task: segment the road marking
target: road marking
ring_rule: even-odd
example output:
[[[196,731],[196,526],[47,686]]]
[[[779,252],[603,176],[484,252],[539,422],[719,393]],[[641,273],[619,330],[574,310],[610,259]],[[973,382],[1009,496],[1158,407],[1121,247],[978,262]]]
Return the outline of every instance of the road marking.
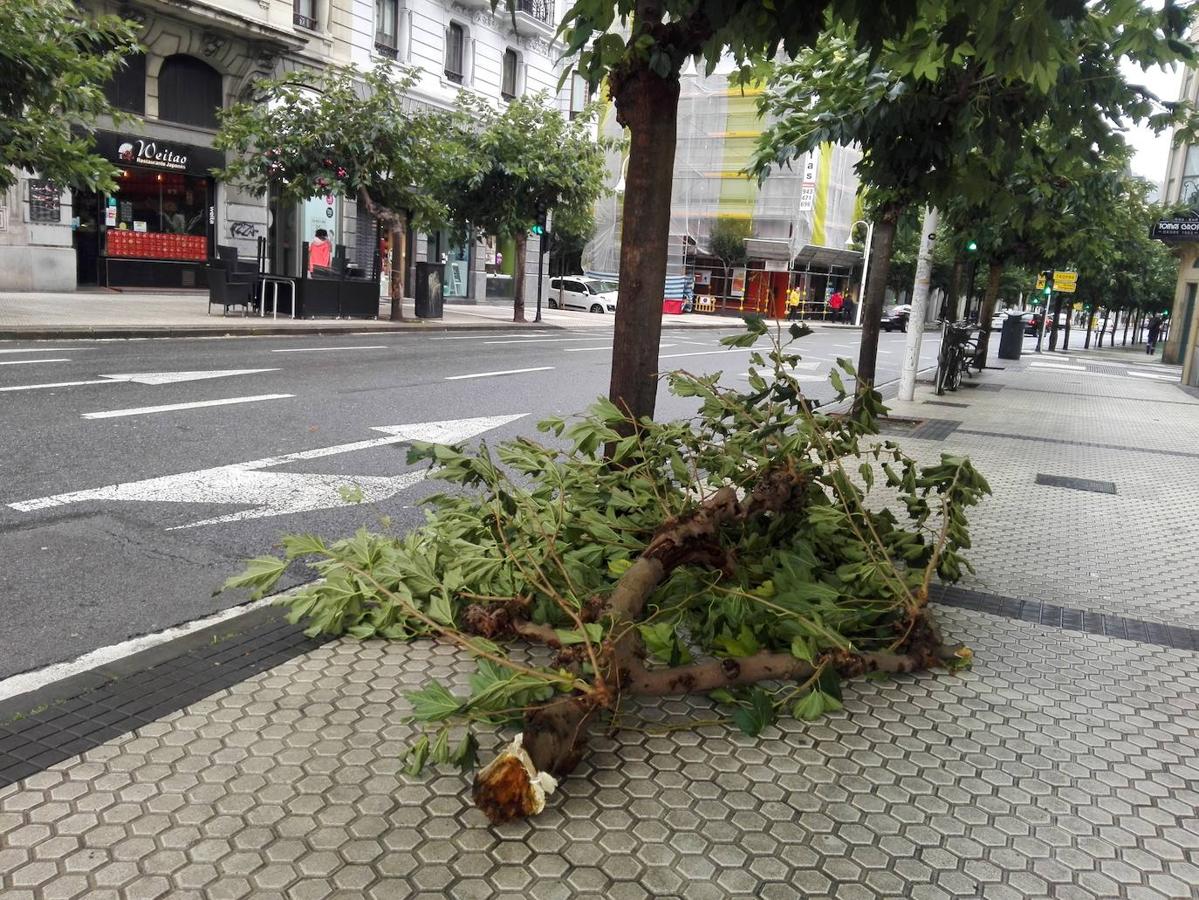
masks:
[[[235,464],[54,495],[8,504],[11,509],[26,512],[90,501],[120,501],[231,504],[250,506],[245,510],[172,527],[170,531],[207,525],[268,517],[348,505],[342,489],[356,485],[365,502],[379,502],[420,481],[427,475],[424,469],[391,477],[267,472],[262,470],[300,461],[413,441],[454,444],[524,417],[520,414],[373,427],[387,436]]]
[[[509,337],[511,333],[500,331],[493,333],[482,333],[465,336],[435,337],[429,339],[435,341],[487,340],[493,338]],[[551,333],[543,331],[530,331],[528,332],[522,332],[523,335],[532,336],[546,335]]]
[[[320,352],[353,351],[381,349],[390,349],[385,345],[365,345],[363,346],[335,347],[320,347],[300,348],[274,349],[270,352],[277,353],[306,352]]]
[[[454,376],[448,376],[443,380],[461,380],[478,378],[519,374],[533,372],[553,370],[552,366],[536,367],[478,373]]]
[[[1130,370],[1125,373],[1129,376],[1155,379],[1160,380],[1180,381],[1180,375],[1173,375]]]
[[[1086,371],[1085,367],[1042,362],[1034,362],[1029,365],[1035,369],[1048,369],[1068,371],[1082,372]]]
[[[690,352],[677,354],[663,355],[658,358],[665,359],[687,357],[703,355],[726,354],[740,352],[751,352],[755,350],[761,351],[765,348],[723,348],[715,350]]]
[[[49,348],[33,348],[11,349],[0,349],[0,354],[42,353],[49,352],[69,352],[81,349],[93,349],[88,347],[73,347],[69,348],[63,347],[53,347]]]
[[[0,360],[0,366],[23,365],[32,364],[62,362],[71,361],[69,358],[45,358],[43,359],[9,360]]]
[[[163,385],[173,383],[276,371],[276,367],[262,369],[198,371],[117,374],[101,375],[98,380],[89,380],[0,387],[0,392],[8,392],[56,388],[85,385],[131,383],[150,385]]]
[[[543,338],[521,339],[491,340],[484,341],[484,343],[491,345],[543,343],[552,342],[574,342],[604,340],[610,340],[610,336],[605,334],[592,337],[560,338]]]
[[[296,396],[291,394],[268,394],[261,395],[182,403],[88,413],[82,414],[83,419],[103,419],[211,407],[290,398]]]
[[[563,352],[583,352],[604,351],[608,351],[612,349],[612,344],[600,347],[562,348]],[[660,344],[658,349],[673,348],[676,344]]]

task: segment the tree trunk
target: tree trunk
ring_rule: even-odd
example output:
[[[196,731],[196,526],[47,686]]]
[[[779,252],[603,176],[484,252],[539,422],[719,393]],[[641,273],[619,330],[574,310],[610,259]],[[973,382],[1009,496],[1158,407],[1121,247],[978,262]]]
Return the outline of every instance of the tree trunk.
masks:
[[[1089,309],[1083,311],[1087,317],[1087,323],[1084,344],[1084,349],[1089,349],[1090,347],[1093,323],[1094,316]]]
[[[1064,332],[1062,347],[1063,351],[1068,351],[1070,334],[1073,316],[1072,302],[1067,307],[1065,319]]]
[[[1099,332],[1098,339],[1098,348],[1102,349],[1105,334],[1110,316],[1110,310],[1105,307],[1105,312],[1102,325]]]
[[[963,261],[959,258],[955,258],[953,265],[950,280],[949,290],[944,300],[942,318],[951,322],[957,320],[957,308],[963,265]]]
[[[615,316],[609,400],[635,420],[655,414],[663,297],[666,272],[673,168],[675,155],[679,82],[676,76],[665,80],[651,71],[646,61],[620,77],[613,90],[618,122],[631,132],[623,209],[624,237],[621,243],[618,302]],[[644,15],[652,16],[655,10],[647,10]]]
[[[406,215],[401,215],[393,223],[390,239],[391,245],[391,263],[389,279],[390,309],[390,320],[395,321],[404,321],[402,303],[404,292],[404,273],[406,266],[405,252],[406,248]]]
[[[1058,325],[1063,298],[1060,294],[1054,299],[1053,308],[1050,313],[1047,309],[1048,314],[1052,316],[1051,321],[1051,328],[1049,346],[1050,353],[1055,350],[1057,345]]]
[[[527,257],[527,246],[528,232],[520,231],[515,236],[515,264],[513,322],[526,323],[525,312],[525,289]]]
[[[900,377],[899,400],[913,401],[924,328],[927,317],[932,267],[933,245],[938,224],[939,211],[931,206],[926,209],[923,221],[914,280],[904,355]]]
[[[858,389],[873,389],[875,378],[878,346],[882,313],[898,220],[903,208],[891,205],[882,211],[876,223],[866,289],[863,301],[861,321],[862,325],[860,351],[857,369]]]
[[[989,349],[990,329],[990,322],[995,310],[1001,281],[1005,266],[1003,261],[989,261],[987,285],[979,315],[979,322],[980,328],[978,342],[978,347],[975,357],[975,366],[981,370],[985,366]]]

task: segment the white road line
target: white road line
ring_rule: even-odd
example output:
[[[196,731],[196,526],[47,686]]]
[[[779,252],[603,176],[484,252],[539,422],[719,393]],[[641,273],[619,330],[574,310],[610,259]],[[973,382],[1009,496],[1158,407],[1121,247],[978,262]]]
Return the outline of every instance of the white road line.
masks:
[[[89,380],[27,385],[0,387],[0,392],[11,392],[27,390],[49,389],[74,386],[102,384],[114,384],[121,383],[110,379],[100,379],[98,380]]]
[[[0,387],[0,392],[8,392],[56,388],[85,385],[135,383],[146,385],[162,385],[188,381],[193,381],[277,371],[276,367],[263,369],[166,372],[131,373],[102,375],[98,380],[89,380]]]
[[[319,352],[352,351],[382,349],[390,349],[385,345],[368,345],[366,346],[334,347],[300,348],[276,349],[270,351],[276,353],[289,352]]]
[[[676,354],[663,355],[658,358],[665,359],[687,357],[703,355],[726,354],[741,352],[750,352],[757,350],[765,352],[765,348],[723,348],[715,350],[691,352]]]
[[[291,398],[295,396],[291,394],[268,394],[251,396],[202,401],[123,409],[82,414],[83,419],[103,419],[202,408]]]
[[[612,344],[599,347],[592,347],[560,348],[565,352],[581,352],[608,351],[612,349]],[[658,349],[673,348],[676,344],[660,344]]]
[[[1032,369],[1047,369],[1067,371],[1084,372],[1086,371],[1085,367],[1079,366],[1065,365],[1053,363],[1034,362],[1030,364]]]
[[[71,361],[69,358],[45,358],[43,359],[13,360],[0,360],[0,366],[23,365],[32,364],[62,362]]]
[[[69,348],[61,347],[53,347],[49,348],[33,348],[11,349],[0,349],[0,354],[38,353],[53,352],[70,352],[81,349],[93,349],[89,347],[73,347]]]
[[[485,344],[494,345],[519,344],[544,343],[551,342],[574,342],[604,340],[611,340],[610,336],[605,334],[592,337],[560,338],[543,338],[521,339],[491,340],[484,341]]]
[[[1172,375],[1129,370],[1126,374],[1129,376],[1155,379],[1160,380],[1180,381],[1180,375]]]
[[[478,373],[454,376],[448,376],[443,380],[461,380],[487,377],[511,375],[524,373],[553,370],[552,366],[538,367]]]
[[[442,341],[485,340],[495,338],[508,337],[510,334],[500,331],[493,333],[481,333],[464,336],[436,337],[429,338],[433,341]],[[530,331],[521,333],[526,336],[536,336],[549,334],[549,332],[541,331]]]

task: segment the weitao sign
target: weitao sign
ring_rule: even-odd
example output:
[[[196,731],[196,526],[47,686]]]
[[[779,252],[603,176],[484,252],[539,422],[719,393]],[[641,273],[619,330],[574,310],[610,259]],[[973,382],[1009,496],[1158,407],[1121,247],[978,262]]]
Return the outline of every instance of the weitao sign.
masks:
[[[1199,216],[1192,217],[1165,219],[1157,221],[1151,228],[1149,237],[1166,242],[1199,242]]]
[[[97,153],[119,165],[131,165],[162,171],[188,173],[194,175],[209,176],[211,168],[219,168],[225,165],[224,153],[213,148],[196,146],[137,134],[97,131],[95,137]]]

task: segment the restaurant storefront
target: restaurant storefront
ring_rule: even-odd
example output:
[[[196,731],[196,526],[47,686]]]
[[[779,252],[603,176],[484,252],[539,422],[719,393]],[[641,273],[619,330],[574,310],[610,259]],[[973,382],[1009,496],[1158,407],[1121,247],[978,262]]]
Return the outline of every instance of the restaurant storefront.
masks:
[[[79,191],[74,194],[73,207],[78,284],[119,287],[198,288],[206,285],[205,264],[215,253],[217,218],[216,184],[209,170],[225,165],[222,151],[154,138],[144,134],[99,131],[96,136],[96,152],[120,167],[116,190],[113,194]]]

